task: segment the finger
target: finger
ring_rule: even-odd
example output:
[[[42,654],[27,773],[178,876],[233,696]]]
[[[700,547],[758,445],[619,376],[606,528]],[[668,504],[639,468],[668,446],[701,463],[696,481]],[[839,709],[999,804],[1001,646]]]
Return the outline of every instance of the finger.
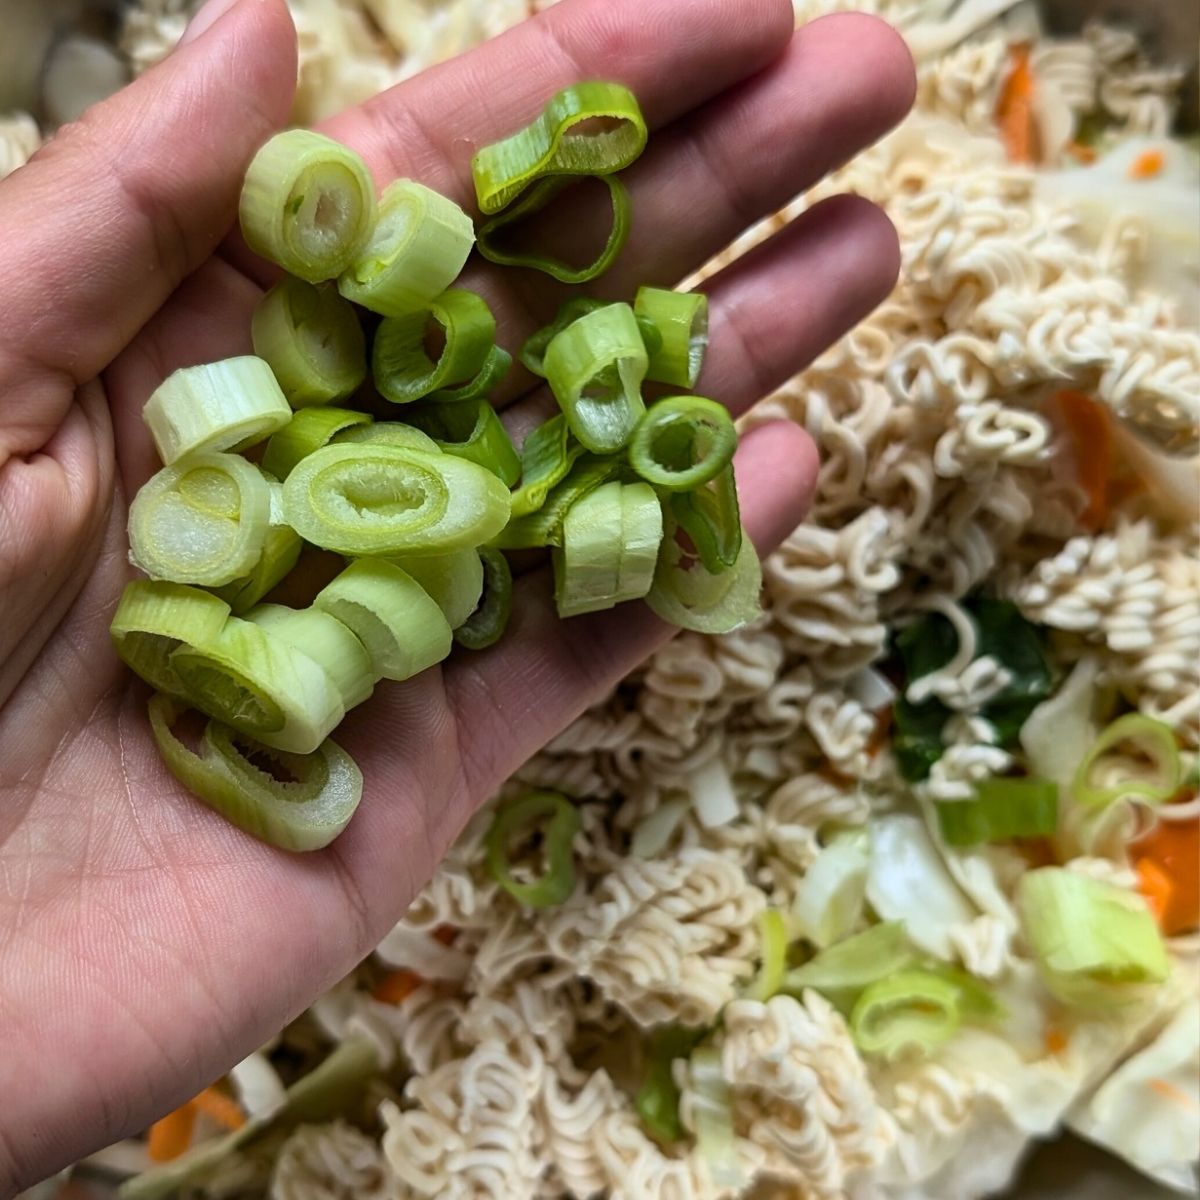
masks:
[[[640,604],[625,604],[614,610],[561,622],[555,614],[548,568],[520,581],[510,630],[494,649],[453,661],[446,670],[446,691],[460,729],[466,732],[461,750],[467,795],[489,795],[509,775],[673,635],[673,630]],[[771,551],[802,521],[811,503],[818,470],[817,452],[809,436],[792,424],[779,421],[758,427],[745,436],[735,461],[744,521],[761,554]]]
[[[146,322],[185,277],[212,254],[234,218],[241,180],[250,158],[267,135],[287,119],[295,79],[295,36],[284,0],[244,0],[152,71],[57,135],[33,161],[0,186],[0,229],[21,233],[5,239],[6,319],[0,331],[0,374],[8,361],[26,379],[31,367],[51,370],[64,383],[77,386],[96,376]],[[0,419],[20,429],[24,446],[10,447],[15,453],[38,447],[56,425],[72,389],[29,385],[6,393]]]

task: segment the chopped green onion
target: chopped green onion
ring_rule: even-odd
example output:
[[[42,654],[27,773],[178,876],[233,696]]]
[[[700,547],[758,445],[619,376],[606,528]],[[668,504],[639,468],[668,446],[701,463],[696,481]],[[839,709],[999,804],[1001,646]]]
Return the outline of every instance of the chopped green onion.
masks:
[[[142,487],[129,509],[129,536],[132,562],[153,578],[218,588],[249,573],[260,558],[270,519],[270,488],[259,469],[239,456],[223,453],[195,455],[163,469]]]
[[[280,481],[286,480],[292,469],[305,457],[328,444],[343,432],[358,426],[371,426],[371,418],[365,413],[334,407],[301,409],[294,415],[288,424],[273,436],[267,446],[263,459],[263,468]]]
[[[969,800],[937,803],[937,815],[942,838],[948,846],[965,847],[1012,838],[1050,836],[1056,831],[1058,811],[1058,785],[1050,781],[1034,778],[990,778],[975,784],[975,797]]]
[[[368,241],[339,279],[339,288],[346,299],[385,316],[396,317],[423,310],[458,278],[470,254],[476,238],[471,218],[452,200],[412,180],[397,180],[384,191],[379,202],[378,219]]]
[[[485,569],[479,553],[472,549],[465,549],[446,556],[396,559],[392,561],[419,584],[438,605],[451,628],[456,630],[468,620],[478,607],[484,591]]]
[[[788,931],[787,921],[783,913],[776,909],[768,908],[759,915],[759,925],[762,947],[759,971],[745,994],[746,998],[764,1003],[782,990],[787,967]]]
[[[184,644],[171,655],[170,663],[182,683],[187,701],[202,712],[274,748],[302,755],[314,751],[345,716],[345,709],[333,679],[314,660],[251,622],[231,616],[217,637],[200,646]]]
[[[495,344],[496,328],[494,317],[484,300],[473,292],[455,289],[443,293],[426,308],[403,316],[384,319],[376,334],[373,363],[376,384],[382,396],[394,403],[407,404],[454,385],[474,381],[483,368]],[[445,345],[436,362],[426,352],[426,338],[432,324],[438,326],[444,334]]]
[[[1078,803],[1091,807],[1104,807],[1120,799],[1131,799],[1149,805],[1160,805],[1172,799],[1182,786],[1183,769],[1175,733],[1164,723],[1139,713],[1130,713],[1114,721],[1101,733],[1080,764],[1072,785],[1072,795]],[[1108,755],[1124,743],[1139,757],[1114,779]]]
[[[451,404],[466,403],[481,400],[488,400],[507,376],[512,366],[512,356],[498,345],[492,347],[481,369],[474,379],[456,387],[440,389],[429,396],[430,402]]]
[[[648,140],[647,126],[635,96],[619,83],[583,82],[556,93],[535,121],[509,138],[478,150],[471,163],[480,210],[487,215],[502,211],[534,182],[549,176],[580,175],[606,175],[625,169],[640,157]]]
[[[641,482],[623,485],[621,489],[622,517],[621,549],[618,570],[618,595],[621,601],[645,598],[653,586],[664,529],[662,509],[657,496],[650,486]]]
[[[283,428],[291,418],[291,410],[268,364],[258,357],[244,356],[208,365],[189,367],[176,371],[157,388],[143,408],[143,416],[162,460],[168,467],[188,455],[244,450]]]
[[[261,600],[285,579],[297,564],[303,545],[302,540],[286,522],[283,515],[282,486],[272,479],[267,481],[270,491],[270,511],[268,527],[259,559],[248,575],[220,588],[218,593],[229,605],[235,615],[242,615]]]
[[[635,312],[651,324],[659,336],[659,348],[650,351],[650,363],[647,376],[650,380],[688,389],[695,387],[701,373],[708,345],[709,331],[708,297],[702,293],[684,293],[642,286],[635,301]]]
[[[251,250],[299,278],[314,283],[337,278],[355,260],[376,219],[375,189],[371,175],[361,157],[343,145],[312,131],[296,129],[277,134],[261,148],[249,167],[241,197],[240,218],[243,235]]]
[[[352,563],[317,596],[313,606],[334,617],[355,634],[369,652],[376,675],[395,681],[404,681],[445,660],[452,648],[452,630],[436,601],[407,573],[390,562],[364,559]]]
[[[580,455],[584,453],[583,448],[571,442],[569,428],[563,415],[559,414],[536,428],[527,436],[521,451],[521,486],[512,496],[512,514],[514,519],[538,511],[546,503],[549,492],[565,478]]]
[[[985,1020],[1004,1016],[1006,1012],[1004,1005],[998,999],[993,989],[982,981],[959,968],[942,962],[925,962],[921,968],[923,973],[935,976],[949,983],[956,988],[958,1008],[964,1019]]]
[[[566,328],[580,318],[607,306],[609,302],[589,297],[575,297],[563,303],[554,322],[533,334],[523,345],[520,354],[521,363],[534,375],[545,378],[545,353],[551,341]],[[656,326],[646,318],[634,312],[648,356],[652,356],[661,348],[662,338]]]
[[[513,588],[511,569],[504,555],[498,550],[485,547],[478,551],[485,578],[482,600],[476,609],[465,622],[455,629],[455,642],[469,650],[476,651],[485,649],[499,641],[506,631],[511,615]]]
[[[850,1017],[850,1029],[856,1045],[863,1052],[892,1058],[907,1049],[928,1051],[952,1037],[962,1024],[958,990],[953,983],[929,972],[918,970],[904,970],[868,985],[856,1001]]]
[[[797,883],[793,911],[804,936],[819,948],[829,947],[845,938],[861,919],[864,908],[870,857],[870,835],[864,830],[851,831],[839,836],[824,847]]]
[[[1130,891],[1060,868],[1048,867],[1025,873],[1018,882],[1017,903],[1023,930],[1047,988],[1062,1001],[1072,1007],[1102,1009],[1142,997],[1140,986],[1166,981],[1172,967],[1155,922],[1143,899]]]
[[[612,221],[605,245],[595,260],[580,267],[549,255],[525,252],[515,248],[509,250],[505,230],[540,213],[551,205],[571,182],[561,178],[550,178],[535,184],[528,194],[501,215],[491,218],[478,230],[478,250],[483,257],[499,265],[529,268],[540,271],[565,284],[578,285],[594,280],[608,271],[625,246],[631,231],[632,215],[630,195],[624,185],[616,177],[606,176],[599,179],[607,187],[611,206]]]
[[[807,987],[823,993],[857,993],[874,982],[899,972],[915,962],[917,956],[907,941],[903,922],[894,921],[879,924],[823,950],[808,962],[787,972],[782,989],[797,996]]]
[[[502,805],[498,810],[485,838],[486,860],[489,872],[499,885],[523,906],[529,908],[546,908],[562,904],[576,887],[572,843],[581,826],[580,813],[564,795],[552,792],[534,792]],[[529,881],[523,881],[514,874],[513,849],[538,838],[545,864],[545,873]]]
[[[704,1031],[678,1026],[666,1026],[654,1030],[649,1037],[645,1054],[646,1064],[643,1080],[635,1096],[635,1107],[645,1127],[659,1141],[669,1144],[678,1141],[684,1136],[679,1114],[680,1090],[674,1079],[673,1064],[676,1059],[687,1058],[704,1036]]]
[[[628,450],[631,465],[640,476],[655,487],[672,492],[689,492],[708,483],[730,467],[738,440],[737,430],[729,413],[722,405],[700,397],[682,396],[662,399],[651,406],[637,426]],[[725,488],[732,486],[735,505],[736,490],[731,476]],[[728,495],[723,491],[720,498],[727,502]]]
[[[688,492],[674,492],[669,502],[675,520],[692,541],[703,565],[710,573],[717,574],[735,564],[742,548],[743,538],[737,489],[732,461],[708,483]]]
[[[286,645],[305,654],[321,666],[337,688],[344,708],[349,711],[369,698],[378,679],[369,653],[352,631],[335,618],[318,608],[295,609],[279,605],[262,604],[248,612],[245,619],[255,624]]]
[[[332,842],[347,826],[361,799],[362,776],[354,760],[332,741],[325,741],[314,751],[305,755],[282,752],[238,735],[218,722],[210,721],[205,729],[199,754],[193,753],[171,730],[185,709],[167,696],[157,695],[150,701],[149,714],[154,739],[166,766],[181,784],[232,823],[258,839],[283,849],[300,852],[320,849]],[[272,771],[259,764],[275,765],[278,771]]]
[[[350,397],[364,382],[367,369],[365,335],[352,306],[340,296],[334,284],[313,285],[289,276],[269,290],[257,306],[251,325],[255,353],[269,364],[292,408],[324,405]]]
[[[575,437],[588,449],[599,454],[616,453],[625,447],[646,410],[640,391],[648,360],[632,309],[626,304],[612,304],[579,318],[556,336],[547,349],[545,359],[547,379]]]
[[[430,435],[442,451],[474,462],[492,472],[509,488],[520,478],[522,464],[496,411],[487,400],[483,399],[465,403],[421,405],[409,410],[409,418],[415,426]]]
[[[497,536],[507,523],[511,508],[510,493],[494,475],[478,465],[456,457],[376,444],[330,445],[305,458],[291,473],[284,485],[284,507],[289,523],[307,542],[345,554],[399,557],[409,555],[440,555],[484,544]]]
[[[692,1114],[697,1144],[712,1184],[719,1189],[735,1189],[739,1192],[748,1183],[739,1161],[734,1123],[732,1090],[724,1077],[719,1050],[707,1045],[694,1050],[689,1061],[692,1092]]]
[[[680,628],[711,634],[729,633],[761,616],[762,569],[757,553],[749,537],[744,537],[738,557],[732,568],[717,574],[711,573],[701,562],[689,561],[677,539],[677,528],[673,521],[667,520],[653,586],[645,600],[661,619]]]
[[[491,544],[500,549],[527,549],[563,545],[563,522],[571,508],[592,491],[610,481],[620,473],[620,464],[613,458],[598,459],[583,455],[571,468],[569,472],[547,495],[539,508],[511,521],[500,534],[493,538]],[[515,495],[522,498],[524,488]]]
[[[426,453],[439,454],[442,450],[431,437],[410,425],[400,422],[369,422],[346,429],[335,435],[333,441],[338,444],[365,444],[390,446],[418,450]]]
[[[128,667],[158,691],[180,697],[185,689],[170,663],[170,653],[186,642],[206,645],[219,635],[230,614],[230,606],[209,592],[168,582],[137,580],[126,585],[110,626],[110,632],[116,653]]]

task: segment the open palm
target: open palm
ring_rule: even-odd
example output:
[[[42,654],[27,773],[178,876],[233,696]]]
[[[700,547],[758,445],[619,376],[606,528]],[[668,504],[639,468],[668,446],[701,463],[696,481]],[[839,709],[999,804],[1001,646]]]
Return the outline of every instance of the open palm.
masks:
[[[326,852],[294,857],[254,842],[182,792],[159,763],[147,730],[144,689],[122,669],[109,648],[106,625],[127,579],[126,501],[157,466],[139,412],[154,386],[177,367],[249,352],[249,318],[267,271],[229,238],[241,177],[254,150],[287,119],[295,74],[294,36],[283,0],[244,0],[194,24],[188,43],[150,74],[61,135],[0,188],[0,952],[0,1196],[151,1120],[195,1092],[268,1037],[369,951],[426,879],[472,812],[501,780],[671,634],[641,606],[558,624],[542,570],[520,580],[513,624],[502,645],[399,686],[384,685],[338,734],[365,771],[365,799],[347,834]],[[636,92],[657,135],[630,176],[636,230],[601,292],[626,297],[642,282],[672,286],[737,234],[886,130],[911,101],[912,67],[898,38],[869,17],[829,17],[793,35],[789,0],[570,0],[486,46],[332,121],[327,131],[361,151],[381,184],[410,175],[469,205],[472,149],[527,122],[551,93],[580,78],[620,79]],[[740,413],[797,370],[887,294],[897,270],[896,240],[885,218],[864,201],[829,201],[711,283],[713,347],[700,388]],[[771,424],[745,438],[737,461],[746,523],[762,549],[772,547],[801,519],[815,480],[815,451],[799,429]],[[466,285],[486,294],[510,349],[557,310],[562,291],[529,273],[471,267]],[[503,400],[521,426],[548,401],[516,384]]]

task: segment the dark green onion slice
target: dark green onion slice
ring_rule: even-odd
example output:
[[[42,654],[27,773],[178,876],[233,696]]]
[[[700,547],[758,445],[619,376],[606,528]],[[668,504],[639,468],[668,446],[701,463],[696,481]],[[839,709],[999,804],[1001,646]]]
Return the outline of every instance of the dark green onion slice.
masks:
[[[635,96],[621,84],[589,81],[573,85],[556,94],[533,123],[508,138],[479,150],[471,161],[480,211],[491,215],[506,208],[533,183],[547,176],[582,175],[607,175],[627,168],[644,152],[649,132]]]
[[[937,803],[937,815],[942,838],[949,846],[964,847],[1019,837],[1046,837],[1056,833],[1058,812],[1058,785],[1052,781],[1035,778],[990,778],[975,784],[975,797],[969,800]]]
[[[690,396],[663,398],[650,407],[635,431],[628,450],[631,465],[642,478],[657,488],[674,492],[690,492],[708,483],[731,465],[738,441],[737,430],[727,409],[711,400]]]
[[[592,491],[620,475],[620,463],[614,458],[599,459],[591,456],[580,457],[563,480],[549,492],[540,508],[510,521],[502,531],[489,541],[497,549],[530,549],[561,545],[564,520],[571,507]]]
[[[495,344],[496,328],[494,317],[484,300],[474,293],[460,289],[453,289],[443,293],[425,309],[404,316],[385,319],[377,330],[373,358],[375,381],[380,394],[393,403],[407,404],[453,386],[473,382],[483,369]],[[436,362],[427,354],[426,341],[431,325],[441,327],[445,344]]]
[[[644,286],[639,291],[635,304],[635,312],[655,329],[658,336],[658,346],[652,349],[648,346],[650,364],[647,376],[650,380],[688,389],[694,388],[701,374],[709,340],[709,309],[707,296],[702,293],[683,293]]]
[[[452,404],[467,403],[478,400],[487,400],[506,378],[512,366],[512,356],[500,346],[493,346],[478,374],[474,379],[456,387],[440,389],[429,397],[431,402]]]
[[[481,602],[469,618],[455,630],[455,642],[469,651],[484,650],[499,641],[506,631],[511,615],[513,595],[513,581],[511,569],[504,555],[498,550],[486,547],[478,550],[484,573],[484,585]]]
[[[290,422],[273,436],[267,446],[263,461],[263,468],[280,481],[286,480],[292,469],[305,457],[328,444],[344,431],[357,426],[370,426],[371,418],[365,413],[334,407],[321,407],[301,410],[295,413]]]
[[[442,451],[474,462],[492,472],[509,488],[521,477],[521,463],[504,426],[495,410],[487,399],[465,403],[421,405],[409,409],[408,416],[413,425],[431,436]]]
[[[710,482],[688,492],[675,492],[670,497],[669,503],[673,517],[692,541],[700,560],[708,571],[715,574],[732,567],[737,560],[742,547],[743,538],[738,495],[733,467],[731,462],[716,474]]]
[[[523,906],[530,908],[545,908],[561,904],[571,895],[575,885],[575,871],[572,845],[581,825],[580,813],[564,795],[552,792],[534,792],[502,805],[498,810],[485,838],[487,867],[492,877]],[[512,855],[514,842],[527,841],[539,837],[546,871],[538,878],[528,881],[515,877]]]

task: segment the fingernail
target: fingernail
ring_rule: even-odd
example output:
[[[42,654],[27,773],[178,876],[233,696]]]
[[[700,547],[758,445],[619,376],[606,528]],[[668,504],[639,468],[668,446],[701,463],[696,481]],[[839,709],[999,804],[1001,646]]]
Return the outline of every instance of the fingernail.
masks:
[[[206,32],[223,16],[237,5],[241,0],[207,0],[189,24],[178,45],[185,46],[193,42]]]

